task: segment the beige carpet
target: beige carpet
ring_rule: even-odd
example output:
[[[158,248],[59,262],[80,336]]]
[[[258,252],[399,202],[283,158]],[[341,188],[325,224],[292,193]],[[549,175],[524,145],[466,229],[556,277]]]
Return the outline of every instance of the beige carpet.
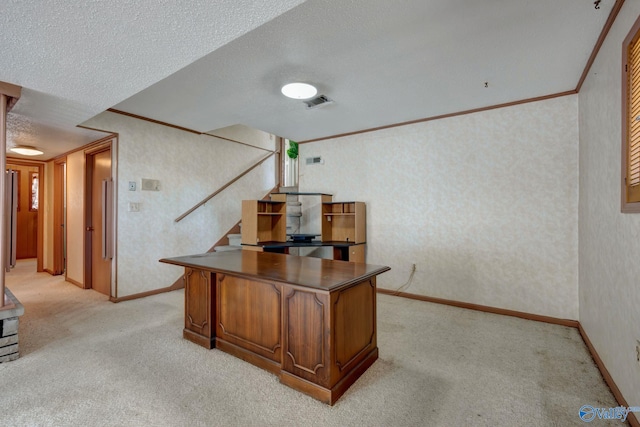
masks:
[[[378,335],[380,358],[332,408],[280,384],[275,376],[217,350],[206,350],[181,338],[183,323],[183,291],[177,291],[114,305],[97,292],[84,290],[44,273],[36,274],[33,262],[23,262],[7,276],[7,285],[25,307],[19,330],[21,358],[0,365],[0,426],[258,426],[279,425],[318,426],[584,426],[577,413],[582,404],[609,408],[617,405],[575,329],[383,295],[378,298]],[[619,421],[604,422],[597,419],[591,425],[625,425]]]

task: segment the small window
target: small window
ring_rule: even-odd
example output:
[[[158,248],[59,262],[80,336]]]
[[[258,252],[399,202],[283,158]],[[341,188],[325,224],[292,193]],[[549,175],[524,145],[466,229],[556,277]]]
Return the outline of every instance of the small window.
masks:
[[[38,211],[39,191],[39,179],[38,172],[30,172],[30,206],[29,211]]]
[[[623,99],[622,154],[622,212],[640,212],[640,17],[634,25],[623,44],[623,68],[622,89]]]

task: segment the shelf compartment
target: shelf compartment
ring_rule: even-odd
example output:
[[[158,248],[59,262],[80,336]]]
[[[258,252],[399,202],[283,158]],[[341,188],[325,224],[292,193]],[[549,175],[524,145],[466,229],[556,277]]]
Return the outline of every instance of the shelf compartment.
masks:
[[[366,243],[366,205],[362,202],[331,202],[322,204],[322,241],[336,241],[358,243]]]
[[[262,242],[274,241],[275,242],[286,242],[286,202],[280,202],[257,200],[242,200],[242,244],[249,245],[256,245]]]

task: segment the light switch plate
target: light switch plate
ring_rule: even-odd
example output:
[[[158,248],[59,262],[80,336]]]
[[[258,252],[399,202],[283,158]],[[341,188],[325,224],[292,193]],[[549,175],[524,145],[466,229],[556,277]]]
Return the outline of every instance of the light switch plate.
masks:
[[[129,181],[128,186],[129,191],[136,191],[136,182],[134,181]]]

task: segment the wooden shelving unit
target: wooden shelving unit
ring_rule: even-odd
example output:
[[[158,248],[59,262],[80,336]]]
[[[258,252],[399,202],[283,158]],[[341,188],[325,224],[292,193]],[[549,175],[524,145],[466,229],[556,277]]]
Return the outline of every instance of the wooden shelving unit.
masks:
[[[312,240],[304,241],[293,239],[288,242],[286,232],[286,199],[287,195],[273,194],[271,201],[257,200],[242,200],[242,239],[243,250],[264,251],[287,253],[292,248],[333,246],[333,259],[364,263],[366,255],[366,206],[364,202],[331,202],[331,195],[312,193],[306,193],[303,195],[317,195],[322,197],[322,202],[320,206],[321,216],[321,241]]]
[[[286,242],[286,203],[278,201],[246,200],[242,200],[242,236],[241,240],[243,244],[252,245],[256,245],[262,242]]]
[[[328,241],[349,242],[358,244],[366,242],[366,206],[364,202],[331,202],[322,204],[322,230],[321,238],[323,242]]]

